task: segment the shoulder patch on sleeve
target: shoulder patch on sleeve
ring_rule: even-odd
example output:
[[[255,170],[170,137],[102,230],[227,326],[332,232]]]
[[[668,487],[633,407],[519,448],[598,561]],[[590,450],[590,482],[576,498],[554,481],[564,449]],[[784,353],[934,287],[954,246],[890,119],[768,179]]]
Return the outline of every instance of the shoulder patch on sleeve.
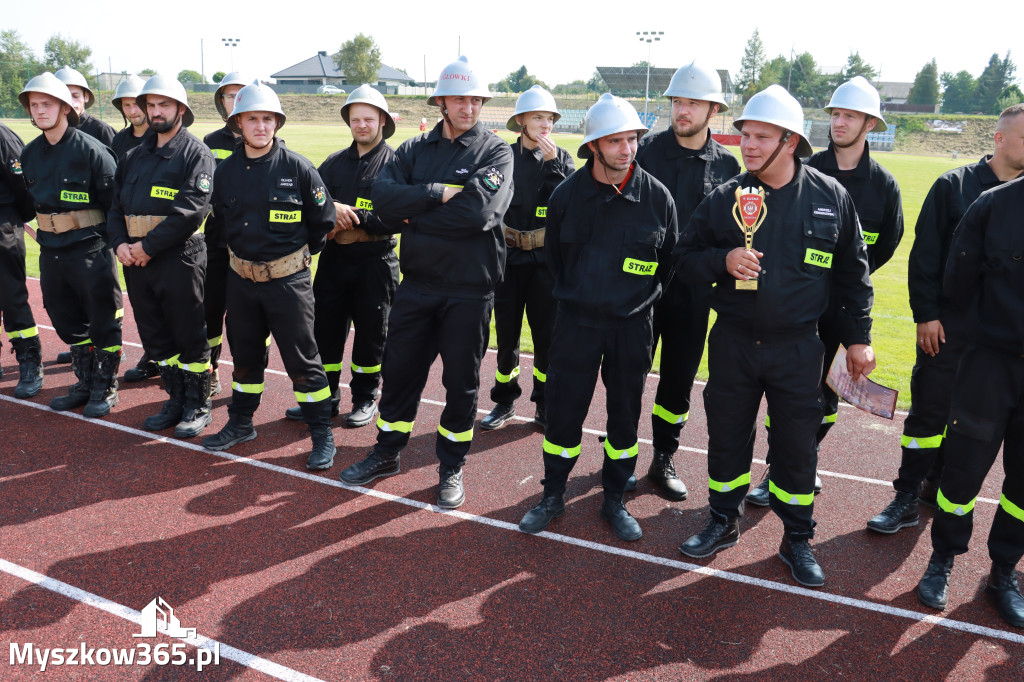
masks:
[[[22,175],[22,166],[19,158],[13,158],[10,162],[10,169],[13,174],[18,176]]]
[[[203,172],[197,175],[196,186],[201,192],[208,193],[211,191],[212,185],[212,177],[209,173]]]
[[[325,187],[320,185],[313,189],[313,199],[317,206],[323,206],[326,202],[326,196],[327,198]]]
[[[493,191],[497,190],[500,187],[504,180],[504,174],[496,167],[492,166],[486,170],[482,181],[485,187]]]

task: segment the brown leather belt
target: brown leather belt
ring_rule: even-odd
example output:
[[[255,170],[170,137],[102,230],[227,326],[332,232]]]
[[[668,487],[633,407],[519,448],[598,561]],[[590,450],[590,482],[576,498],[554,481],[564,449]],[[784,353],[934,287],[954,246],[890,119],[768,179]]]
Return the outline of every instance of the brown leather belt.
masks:
[[[346,244],[390,240],[393,235],[386,235],[372,234],[361,228],[355,228],[348,230],[342,230],[336,233],[332,240],[339,244]]]
[[[546,231],[544,228],[530,231],[518,231],[503,225],[505,244],[510,247],[516,247],[522,250],[531,250],[543,247]]]
[[[241,277],[256,282],[267,282],[299,272],[311,264],[312,258],[307,245],[291,254],[269,262],[250,261],[237,257],[229,247],[230,267]]]
[[[143,238],[157,226],[166,219],[166,216],[138,215],[125,216],[129,236],[133,238]]]
[[[37,214],[37,221],[38,229],[47,232],[58,234],[78,229],[99,225],[105,223],[105,215],[100,209],[88,209],[63,213],[43,214]]]

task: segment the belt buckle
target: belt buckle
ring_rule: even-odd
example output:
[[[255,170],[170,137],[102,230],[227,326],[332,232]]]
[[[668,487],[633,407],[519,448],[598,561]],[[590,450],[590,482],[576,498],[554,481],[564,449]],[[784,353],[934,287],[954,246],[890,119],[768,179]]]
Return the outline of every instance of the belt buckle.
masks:
[[[504,238],[505,244],[509,247],[517,247],[517,241],[515,231],[510,228],[505,228],[504,233]]]
[[[254,281],[261,282],[268,282],[272,280],[270,264],[266,262],[253,262],[253,267]],[[257,272],[262,279],[256,277]]]

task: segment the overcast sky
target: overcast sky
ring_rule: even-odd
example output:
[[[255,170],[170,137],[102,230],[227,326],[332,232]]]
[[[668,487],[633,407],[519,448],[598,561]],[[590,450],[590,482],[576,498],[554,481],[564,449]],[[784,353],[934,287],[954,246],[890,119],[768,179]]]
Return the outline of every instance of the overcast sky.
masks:
[[[1020,23],[1009,5],[993,16],[994,5],[942,12],[937,5],[914,3],[839,3],[794,1],[706,3],[652,1],[619,3],[630,11],[597,10],[617,3],[487,2],[417,2],[394,0],[324,2],[212,1],[200,3],[156,3],[54,0],[38,3],[10,0],[0,14],[0,29],[15,29],[39,56],[48,36],[57,32],[91,46],[93,65],[101,71],[136,72],[149,67],[172,75],[183,69],[203,70],[208,77],[218,70],[231,71],[232,55],[221,39],[238,38],[241,42],[233,50],[234,67],[261,79],[325,50],[332,53],[359,31],[371,35],[382,49],[382,61],[420,80],[434,80],[442,67],[462,52],[486,82],[495,82],[525,63],[529,71],[550,85],[591,77],[595,66],[626,66],[648,58],[648,44],[639,42],[636,31],[665,31],[661,42],[651,44],[650,61],[658,67],[678,67],[699,55],[715,67],[737,73],[746,42],[757,27],[769,57],[809,51],[823,71],[838,71],[854,49],[881,72],[881,81],[910,81],[925,62],[936,57],[940,72],[966,69],[977,77],[994,51],[1001,55],[1021,44]],[[1010,53],[1017,64],[1022,55]]]

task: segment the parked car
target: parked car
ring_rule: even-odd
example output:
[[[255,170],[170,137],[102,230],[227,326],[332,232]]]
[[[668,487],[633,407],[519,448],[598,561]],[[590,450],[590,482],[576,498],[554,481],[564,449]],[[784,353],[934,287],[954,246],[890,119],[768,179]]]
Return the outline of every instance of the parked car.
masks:
[[[317,92],[320,94],[345,94],[345,90],[333,85],[323,85],[318,88]]]

